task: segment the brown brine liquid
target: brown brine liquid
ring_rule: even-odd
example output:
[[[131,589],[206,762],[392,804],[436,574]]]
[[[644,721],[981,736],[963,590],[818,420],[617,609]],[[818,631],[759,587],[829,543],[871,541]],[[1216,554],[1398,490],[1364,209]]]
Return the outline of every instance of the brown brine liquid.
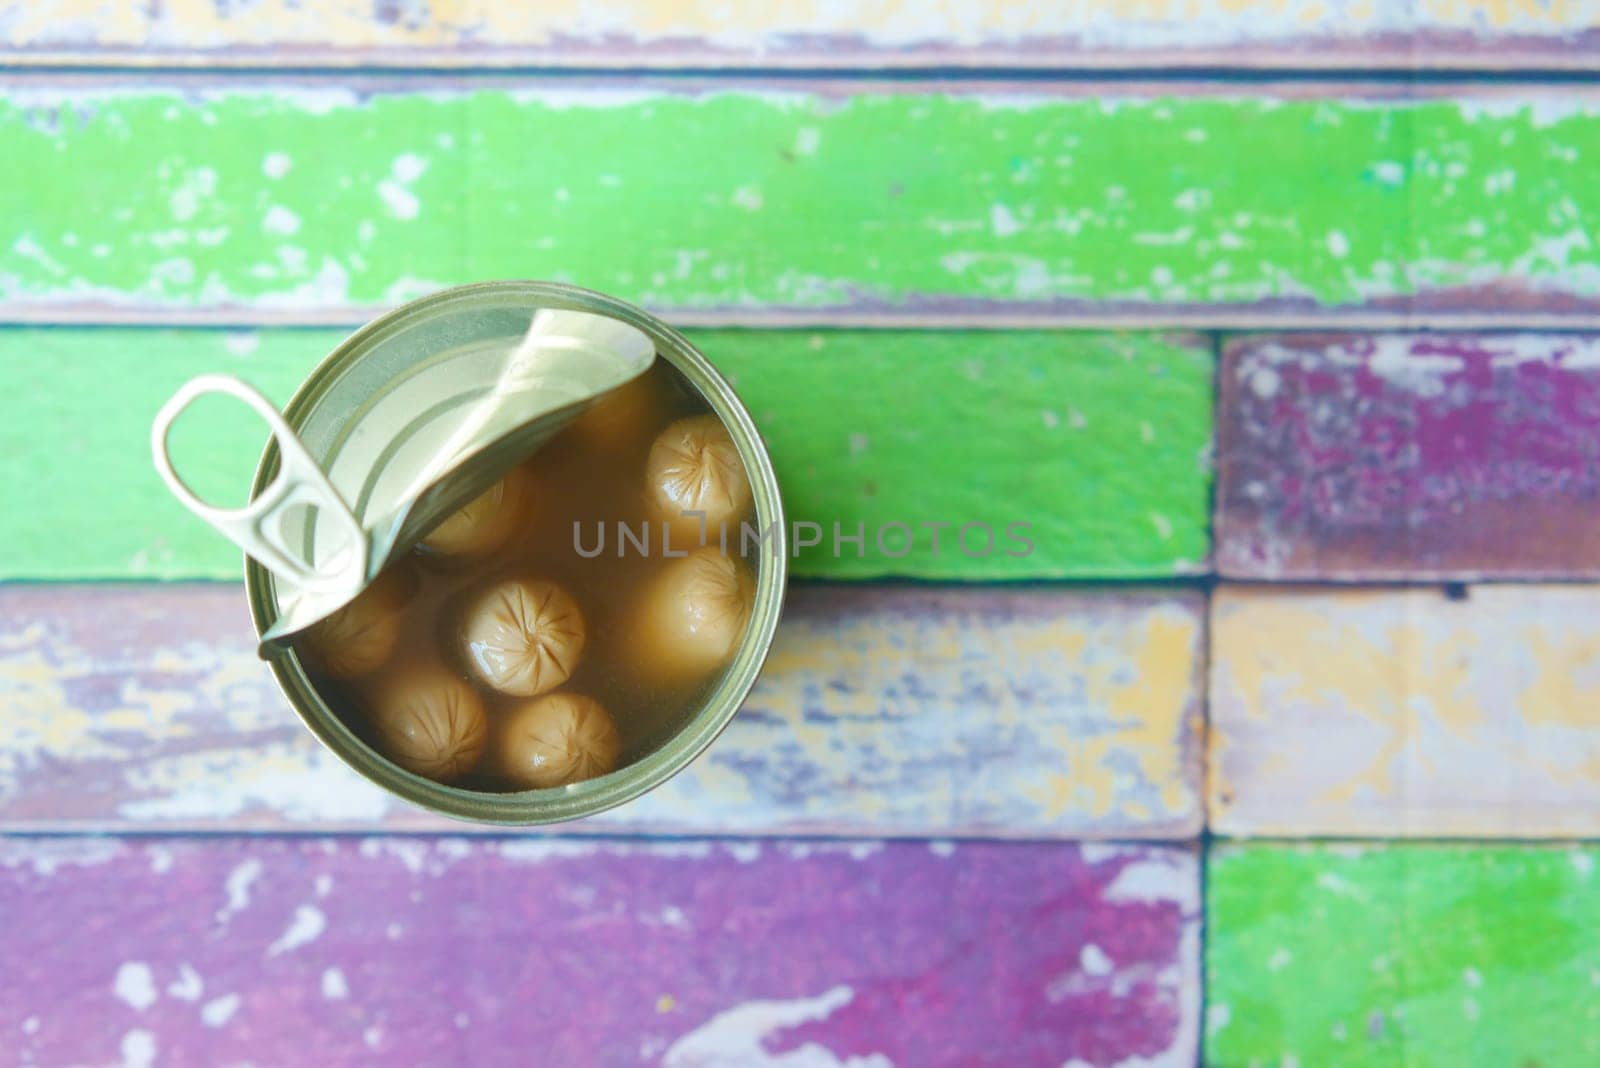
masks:
[[[653,752],[699,709],[721,679],[748,626],[759,545],[740,536],[744,523],[755,529],[748,479],[719,417],[675,368],[658,358],[646,374],[605,396],[493,489],[444,523],[346,608],[306,632],[295,646],[320,693],[359,737],[396,764],[429,778],[476,791],[505,792],[564,785],[616,770]],[[704,547],[698,519],[681,515],[685,508],[707,512]],[[664,555],[663,526],[670,527],[671,556]]]

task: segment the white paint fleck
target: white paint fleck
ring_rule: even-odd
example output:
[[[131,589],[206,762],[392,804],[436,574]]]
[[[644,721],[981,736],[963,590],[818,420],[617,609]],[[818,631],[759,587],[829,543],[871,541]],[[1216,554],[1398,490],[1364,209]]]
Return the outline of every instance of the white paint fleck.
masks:
[[[1190,885],[1173,865],[1153,858],[1135,860],[1124,867],[1105,889],[1101,899],[1110,903],[1145,903],[1170,902],[1189,904],[1187,887]]]
[[[323,997],[328,1000],[341,1000],[347,998],[349,994],[349,988],[346,980],[341,970],[335,966],[324,970],[321,979],[321,992]]]
[[[1058,427],[1061,421],[1059,414],[1051,410],[1046,409],[1041,411],[1041,420],[1044,426],[1048,429],[1054,429]]]
[[[155,987],[152,971],[147,964],[140,962],[127,962],[119,966],[113,985],[113,991],[117,997],[138,1011],[145,1011],[158,1000],[159,995]]]
[[[391,174],[397,180],[404,183],[413,182],[423,174],[427,168],[427,162],[421,157],[413,153],[403,153],[396,157],[391,166]]]
[[[185,963],[178,965],[179,977],[167,986],[168,995],[179,1000],[191,1002],[197,1001],[203,993],[204,987],[203,980],[191,965]]]
[[[943,858],[948,858],[956,852],[956,844],[951,840],[935,839],[928,842],[927,847],[933,855]]]
[[[991,206],[990,213],[990,222],[992,231],[996,236],[1003,237],[1010,236],[1022,231],[1023,226],[1005,205],[996,204]]]
[[[853,999],[851,987],[840,985],[812,998],[750,1001],[725,1010],[673,1042],[662,1057],[661,1068],[892,1068],[892,1062],[883,1054],[841,1057],[813,1041],[775,1055],[766,1048],[779,1033],[801,1025],[826,1019]]]
[[[314,889],[315,895],[319,898],[324,898],[328,896],[332,889],[333,885],[333,879],[330,875],[322,874],[316,877],[314,881]]]
[[[290,924],[284,933],[268,947],[268,956],[275,956],[292,950],[316,940],[326,930],[326,918],[320,909],[310,905],[297,906]]]
[[[420,200],[402,185],[390,179],[384,179],[378,183],[378,193],[392,217],[402,220],[414,219],[420,212]]]
[[[1170,540],[1173,535],[1173,525],[1170,519],[1163,514],[1153,512],[1148,516],[1159,537],[1164,540]]]
[[[398,838],[391,841],[381,842],[377,845],[384,854],[399,860],[410,874],[421,874],[425,871],[430,851],[427,842],[410,839]],[[362,849],[366,850],[367,842],[363,842]]]
[[[265,176],[271,179],[280,179],[287,175],[292,167],[292,160],[287,154],[275,151],[266,154],[262,163],[262,171]]]
[[[461,860],[470,857],[473,851],[473,845],[465,839],[457,837],[440,839],[435,842],[434,849],[437,854],[451,860]]]
[[[1477,1020],[1481,1014],[1480,1006],[1477,1000],[1471,997],[1463,999],[1462,1003],[1463,1015],[1466,1020]]]
[[[39,1016],[31,1015],[24,1020],[21,1026],[22,1033],[31,1035],[37,1033],[41,1027]]]
[[[249,859],[236,866],[225,879],[226,904],[214,915],[218,923],[225,923],[234,915],[248,907],[250,899],[250,887],[260,875],[262,870],[262,862],[256,859]]]
[[[247,331],[229,331],[223,335],[223,342],[225,350],[231,355],[241,357],[250,355],[258,349],[260,344],[260,337],[258,333]]]
[[[364,1030],[363,1035],[363,1042],[370,1048],[377,1048],[381,1042],[382,1036],[382,1029],[376,1026],[371,1026]]]
[[[1370,896],[1362,887],[1333,872],[1323,872],[1318,875],[1316,882],[1318,886],[1340,896],[1351,897],[1363,901],[1369,900]],[[1264,486],[1262,493],[1263,497],[1266,491]]]
[[[1207,1007],[1207,1013],[1206,1026],[1208,1034],[1213,1036],[1228,1026],[1231,1022],[1231,1009],[1226,1003],[1213,1003]]]
[[[661,910],[659,918],[661,923],[666,926],[681,929],[688,929],[689,925],[686,914],[678,907],[668,905]]]
[[[1332,230],[1326,236],[1326,246],[1329,252],[1334,258],[1343,259],[1348,255],[1350,248],[1348,238],[1342,231]]]
[[[1158,231],[1145,231],[1134,234],[1132,239],[1135,244],[1158,247],[1177,246],[1186,244],[1192,240],[1195,231],[1193,226],[1185,226],[1170,232]],[[1160,270],[1165,268],[1156,268]]]
[[[820,143],[820,132],[818,128],[809,126],[800,128],[796,133],[795,152],[799,155],[809,156],[815,153]]]
[[[1099,947],[1091,942],[1084,946],[1080,952],[1079,964],[1084,973],[1091,976],[1104,976],[1110,974],[1114,969],[1114,965],[1110,957]]]
[[[295,246],[286,246],[278,247],[277,258],[289,276],[301,276],[305,275],[308,259],[308,255],[305,249]]]
[[[753,212],[761,209],[764,204],[764,199],[759,189],[754,186],[742,186],[734,190],[730,199],[734,205],[744,210]]]
[[[1569,855],[1569,861],[1574,870],[1580,875],[1586,878],[1593,874],[1595,866],[1594,858],[1589,853],[1574,852]]]
[[[402,925],[397,922],[392,922],[385,928],[385,933],[387,940],[396,941],[401,938],[403,931]]]
[[[195,217],[204,203],[210,200],[216,191],[218,173],[210,167],[200,167],[186,174],[169,197],[168,207],[174,219],[179,222],[187,222]]]
[[[737,861],[742,864],[748,864],[753,863],[760,859],[762,850],[761,843],[753,841],[732,841],[725,845],[726,851]]]
[[[209,1028],[221,1028],[233,1017],[242,1002],[239,994],[229,994],[213,999],[202,1006],[200,1013],[203,1023]]]
[[[860,433],[850,433],[848,440],[849,451],[852,456],[858,456],[867,452],[870,447],[870,440],[867,435]]]
[[[1275,972],[1280,971],[1292,963],[1293,957],[1290,951],[1284,947],[1278,947],[1269,957],[1266,963],[1269,971]]]
[[[297,215],[287,208],[279,205],[273,205],[266,213],[262,222],[262,229],[269,234],[287,236],[295,233],[301,228],[301,221]]]
[[[1460,357],[1412,352],[1409,338],[1403,335],[1380,335],[1373,339],[1373,351],[1367,362],[1368,370],[1391,385],[1423,397],[1439,396],[1445,388],[1444,377],[1464,368],[1464,360]]]
[[[1405,180],[1405,168],[1399,162],[1391,161],[1382,161],[1374,165],[1372,169],[1375,177],[1381,182],[1388,185],[1399,185]]]
[[[1250,376],[1250,385],[1253,392],[1262,399],[1270,399],[1277,394],[1281,385],[1281,377],[1277,371],[1271,367],[1263,366],[1253,371]]]
[[[61,262],[51,255],[29,235],[25,234],[13,241],[12,251],[20,257],[36,263],[51,273],[60,276],[66,273],[66,268]]]
[[[157,1048],[155,1037],[149,1032],[139,1028],[126,1033],[121,1040],[120,1047],[123,1068],[147,1068],[154,1064]]]
[[[1083,412],[1074,408],[1069,408],[1067,422],[1069,429],[1074,430],[1083,430],[1087,428],[1089,424],[1087,419]]]

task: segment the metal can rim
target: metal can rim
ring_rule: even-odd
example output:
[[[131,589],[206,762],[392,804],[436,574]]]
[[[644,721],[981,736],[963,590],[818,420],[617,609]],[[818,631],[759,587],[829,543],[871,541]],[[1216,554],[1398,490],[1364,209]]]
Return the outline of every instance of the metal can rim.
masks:
[[[284,410],[285,421],[295,428],[330,380],[419,314],[458,310],[475,304],[567,308],[613,315],[641,329],[656,341],[658,354],[686,376],[728,428],[749,474],[759,528],[772,533],[759,563],[751,618],[743,641],[723,677],[696,714],[655,751],[606,776],[565,787],[502,794],[474,791],[441,784],[403,770],[363,742],[325,702],[292,651],[268,659],[272,672],[297,715],[324,747],[367,780],[422,808],[457,819],[503,825],[530,825],[560,822],[593,815],[635,799],[669,779],[698,757],[725,729],[750,692],[770,650],[785,596],[788,555],[787,527],[775,472],[753,420],[731,385],[692,343],[654,315],[616,298],[563,283],[532,281],[491,281],[458,286],[411,301],[367,323],[344,340],[309,373]],[[249,558],[245,564],[246,593],[258,636],[272,624],[278,609],[272,574]],[[251,489],[252,500],[269,484],[277,470],[277,448],[270,439],[260,459]]]

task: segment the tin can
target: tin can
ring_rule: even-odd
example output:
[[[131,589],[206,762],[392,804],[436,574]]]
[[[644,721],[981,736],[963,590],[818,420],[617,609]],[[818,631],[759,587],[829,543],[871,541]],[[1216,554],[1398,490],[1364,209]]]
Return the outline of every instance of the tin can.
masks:
[[[391,362],[376,358],[421,323],[437,323],[439,336],[452,341],[524,329],[532,313],[541,308],[595,313],[618,319],[644,332],[655,344],[657,357],[668,362],[692,385],[726,426],[746,468],[758,529],[771,533],[757,559],[754,597],[745,636],[722,678],[697,709],[654,751],[608,775],[559,788],[511,793],[488,793],[449,786],[415,775],[390,762],[359,737],[328,704],[292,648],[279,649],[268,659],[278,684],[305,725],[338,758],[373,783],[414,804],[457,819],[507,825],[544,824],[586,817],[632,800],[670,778],[697,757],[729,723],[752,688],[772,642],[784,598],[787,566],[786,528],[777,480],[759,432],[732,387],[685,337],[649,313],[604,294],[556,283],[505,280],[457,287],[413,301],[369,323],[345,340],[309,375],[281,415],[295,432],[334,381],[361,374],[364,365]],[[258,636],[267,634],[281,611],[272,573],[254,559],[246,558],[246,593]],[[281,462],[276,441],[268,442],[250,490],[254,500],[272,483]]]

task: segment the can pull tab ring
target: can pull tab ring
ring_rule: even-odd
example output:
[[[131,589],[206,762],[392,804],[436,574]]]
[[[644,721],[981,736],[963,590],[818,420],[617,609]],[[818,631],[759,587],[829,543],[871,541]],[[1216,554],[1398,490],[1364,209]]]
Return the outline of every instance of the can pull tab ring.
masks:
[[[366,580],[368,540],[354,514],[273,405],[252,386],[226,375],[202,375],[186,383],[159,411],[152,427],[152,454],[157,470],[179,502],[275,574],[306,591],[331,594],[354,594]],[[268,423],[279,452],[279,469],[272,481],[252,502],[238,509],[217,508],[201,500],[176,472],[168,451],[167,439],[174,421],[196,400],[208,394],[225,395],[243,401]],[[285,525],[293,508],[303,505],[317,509],[318,523],[336,523],[337,551],[315,563],[293,549]]]

